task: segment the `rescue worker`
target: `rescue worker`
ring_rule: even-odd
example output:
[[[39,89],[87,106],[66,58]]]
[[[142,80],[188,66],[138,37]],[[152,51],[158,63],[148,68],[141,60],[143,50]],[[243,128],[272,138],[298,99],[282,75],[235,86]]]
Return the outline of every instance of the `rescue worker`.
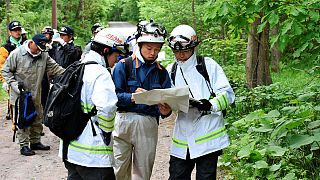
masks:
[[[117,104],[118,109],[115,121],[115,129],[113,133],[114,141],[115,170],[117,179],[122,180],[146,180],[150,179],[155,158],[156,149],[158,134],[158,123],[160,115],[164,118],[171,114],[171,108],[166,104],[152,105],[136,104],[134,99],[132,93],[155,89],[163,89],[171,87],[170,79],[167,71],[156,60],[165,40],[166,32],[163,26],[152,21],[138,28],[138,32],[137,39],[138,47],[134,53],[127,61],[132,65],[132,69],[126,69],[126,60],[121,60],[116,66],[113,72],[113,79],[115,84],[117,96],[119,100]],[[131,79],[133,75],[135,78]]]
[[[82,133],[77,140],[71,141],[68,149],[67,160],[65,162],[65,166],[68,171],[68,180],[78,179],[95,180],[115,180],[115,177],[113,168],[114,164],[113,151],[111,137],[111,133],[114,128],[114,120],[117,107],[116,106],[118,99],[115,92],[115,88],[109,68],[113,67],[119,55],[127,53],[124,36],[119,32],[109,29],[104,29],[96,35],[92,43],[91,49],[82,61],[84,62],[93,61],[97,62],[99,64],[90,64],[85,66],[83,78],[83,84],[81,92],[81,102],[83,105],[84,112],[90,112],[95,105],[97,111],[97,115],[92,117],[88,122]],[[61,142],[59,155],[62,157],[62,144]],[[96,133],[96,136],[93,135],[93,128]]]
[[[24,129],[18,129],[17,133],[17,137],[19,141],[20,147],[20,153],[26,156],[30,156],[35,154],[34,150],[49,150],[50,146],[43,145],[41,142],[41,132],[43,131],[43,127],[41,122],[43,118],[43,110],[41,104],[41,83],[44,73],[47,73],[51,75],[58,75],[63,73],[64,69],[60,66],[51,58],[49,56],[47,52],[45,52],[47,48],[46,44],[48,40],[44,35],[40,34],[36,34],[32,39],[27,41],[21,46],[11,53],[7,59],[2,70],[2,74],[4,78],[11,88],[10,95],[10,102],[13,107],[20,92],[18,88],[18,83],[22,82],[25,90],[32,92],[32,99],[34,103],[37,114],[37,116],[33,123],[28,127]]]
[[[1,70],[7,58],[12,51],[23,44],[25,40],[21,37],[22,31],[21,23],[18,21],[12,21],[8,24],[9,36],[9,37],[5,44],[0,47],[0,70]],[[13,122],[12,112],[12,108],[11,110],[9,99],[8,102],[8,107],[6,117],[7,121],[11,119]],[[2,87],[3,89],[8,91],[9,94],[9,89],[8,85],[4,80],[0,72],[0,80],[2,83]]]
[[[86,54],[90,51],[92,42],[96,34],[103,29],[103,28],[100,23],[96,23],[91,27],[92,37],[89,43],[86,45],[83,53],[81,59],[83,59]]]
[[[170,164],[169,171],[170,175],[169,180],[190,180],[193,169],[196,165],[196,180],[209,180],[216,179],[216,172],[218,157],[222,153],[222,149],[227,147],[230,142],[224,124],[222,110],[226,109],[234,100],[235,96],[226,76],[219,64],[209,57],[204,58],[206,69],[209,75],[210,83],[206,81],[196,68],[197,64],[197,56],[195,52],[195,48],[199,43],[196,33],[193,28],[187,25],[179,25],[173,29],[169,38],[169,45],[174,53],[177,64],[175,78],[175,82],[171,82],[177,87],[188,86],[191,98],[195,100],[190,101],[191,106],[187,114],[179,110],[175,124],[171,147]],[[168,71],[171,72],[172,65],[167,67]],[[212,97],[215,93],[216,97]]]
[[[54,41],[59,43],[58,46],[55,51],[53,59],[55,59],[58,64],[65,68],[74,62],[80,60],[82,52],[81,47],[79,46],[74,45],[73,41],[74,39],[74,31],[71,27],[67,26],[64,26],[59,30],[60,38],[54,39]]]

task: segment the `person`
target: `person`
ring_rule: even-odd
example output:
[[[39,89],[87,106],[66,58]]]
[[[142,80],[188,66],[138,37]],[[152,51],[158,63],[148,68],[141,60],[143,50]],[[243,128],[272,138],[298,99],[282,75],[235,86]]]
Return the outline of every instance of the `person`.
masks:
[[[115,87],[111,75],[108,69],[113,67],[119,55],[127,52],[124,45],[125,39],[121,33],[110,29],[104,29],[96,35],[92,43],[91,49],[82,61],[83,62],[94,61],[99,64],[90,64],[85,66],[83,80],[83,84],[81,92],[81,100],[83,104],[83,108],[84,112],[90,112],[93,106],[95,106],[97,110],[97,115],[92,117],[77,140],[71,141],[68,149],[67,160],[65,162],[65,166],[68,171],[68,179],[83,179],[92,180],[96,179],[111,180],[115,180],[114,169],[113,171],[114,160],[112,152],[112,148],[111,133],[114,127],[114,120],[116,109],[116,104],[118,100],[115,91]],[[62,157],[62,143],[61,143],[59,156]],[[93,127],[97,135],[93,136]]]
[[[166,35],[165,27],[152,21],[143,26],[137,28],[139,33],[137,41],[138,47],[128,62],[132,64],[132,75],[126,73],[126,61],[122,60],[116,64],[113,73],[113,79],[115,84],[118,101],[117,105],[118,107],[115,123],[115,129],[113,133],[114,142],[115,170],[117,179],[126,180],[131,179],[150,179],[155,158],[156,149],[158,134],[158,126],[159,116],[166,117],[172,113],[171,108],[166,104],[152,105],[136,104],[134,99],[132,93],[155,89],[163,89],[171,87],[170,77],[164,67],[156,61],[158,54],[163,46]],[[132,76],[137,78],[131,79]]]
[[[103,28],[100,23],[96,23],[91,27],[92,37],[87,45],[86,45],[83,53],[81,59],[83,59],[86,54],[90,51],[92,42],[96,34],[103,29]]]
[[[2,69],[5,62],[10,53],[15,49],[23,44],[26,41],[21,37],[22,31],[22,27],[20,22],[15,20],[13,21],[12,21],[8,24],[9,36],[9,37],[5,44],[0,47],[0,70]],[[8,99],[7,106],[7,110],[6,119],[8,120],[12,120],[13,122],[12,112],[12,108],[10,105],[10,103]],[[7,84],[7,82],[5,82],[0,72],[0,80],[2,83],[2,87],[3,89],[8,91],[9,94],[9,88]]]
[[[63,26],[59,31],[60,37],[52,40],[59,43],[52,58],[55,59],[58,64],[65,68],[67,67],[74,62],[80,60],[82,52],[81,47],[79,46],[75,46],[73,42],[74,38],[74,31],[71,27],[67,26]]]
[[[177,87],[188,86],[191,98],[189,111],[186,113],[179,111],[175,123],[171,147],[169,173],[170,173],[169,180],[184,180],[191,179],[191,174],[196,164],[196,180],[208,180],[216,179],[216,172],[218,157],[222,153],[222,149],[229,145],[229,139],[224,126],[224,122],[222,110],[223,110],[234,101],[235,97],[234,93],[229,83],[227,78],[222,69],[214,60],[208,57],[204,58],[205,65],[209,76],[210,82],[207,83],[203,76],[197,71],[197,57],[195,49],[199,43],[197,36],[194,29],[187,25],[179,25],[173,29],[168,40],[169,46],[173,51],[177,65],[175,73],[175,82],[171,82]],[[168,65],[167,70],[172,73],[172,66]],[[213,97],[215,93],[216,97]]]
[[[24,42],[28,39],[27,36],[28,32],[23,28],[21,28],[21,37],[23,42]]]
[[[18,84],[22,82],[25,90],[32,92],[32,99],[36,108],[37,116],[31,126],[24,129],[18,129],[17,133],[17,137],[19,141],[20,147],[20,153],[26,156],[30,156],[35,154],[34,150],[49,150],[50,146],[43,145],[41,142],[41,134],[43,127],[41,122],[43,115],[43,110],[41,106],[41,83],[44,73],[47,73],[51,75],[56,75],[64,73],[64,69],[60,66],[50,57],[46,51],[46,44],[49,40],[42,34],[36,34],[32,39],[27,41],[21,46],[12,52],[7,59],[2,70],[2,74],[4,78],[11,88],[10,95],[10,102],[13,107],[14,103],[17,98],[19,93]],[[30,148],[28,147],[30,142]]]

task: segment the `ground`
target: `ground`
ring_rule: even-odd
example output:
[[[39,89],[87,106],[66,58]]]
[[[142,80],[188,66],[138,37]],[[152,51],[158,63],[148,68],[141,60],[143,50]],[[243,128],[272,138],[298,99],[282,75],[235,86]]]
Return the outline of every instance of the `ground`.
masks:
[[[66,179],[67,172],[62,161],[58,156],[58,151],[59,139],[50,132],[48,128],[44,127],[45,136],[42,137],[43,144],[50,145],[52,150],[48,151],[36,151],[36,155],[27,157],[20,155],[18,143],[12,142],[13,132],[11,129],[11,121],[5,120],[6,108],[6,102],[2,101],[0,104],[0,172],[0,180],[18,180],[22,179],[27,180],[53,180]],[[152,175],[151,180],[164,180],[168,179],[169,154],[171,135],[174,122],[172,119],[166,119],[161,121],[159,127],[159,137],[155,162]]]

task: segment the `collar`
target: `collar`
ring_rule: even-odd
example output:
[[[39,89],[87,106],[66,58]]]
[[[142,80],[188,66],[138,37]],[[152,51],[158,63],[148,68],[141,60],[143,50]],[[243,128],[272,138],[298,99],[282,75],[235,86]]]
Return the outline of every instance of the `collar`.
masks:
[[[18,47],[21,45],[22,38],[20,36],[20,40],[19,38],[18,40],[11,36],[9,38],[10,43],[14,44],[17,48]]]
[[[105,61],[103,56],[102,56],[98,53],[94,51],[90,50],[89,52],[82,61],[83,62],[94,61],[107,68],[106,65]]]
[[[184,71],[190,70],[191,68],[196,66],[197,65],[196,54],[197,53],[193,53],[193,55],[187,60],[183,62],[181,61],[177,61],[176,57],[175,60],[182,69]]]
[[[37,54],[35,54],[31,53],[31,51],[29,47],[30,46],[28,46],[31,41],[29,39],[27,42],[22,45],[26,48],[21,48],[24,49],[25,49],[26,52],[30,54],[30,56],[34,57],[33,58],[37,57],[41,55],[41,51]]]

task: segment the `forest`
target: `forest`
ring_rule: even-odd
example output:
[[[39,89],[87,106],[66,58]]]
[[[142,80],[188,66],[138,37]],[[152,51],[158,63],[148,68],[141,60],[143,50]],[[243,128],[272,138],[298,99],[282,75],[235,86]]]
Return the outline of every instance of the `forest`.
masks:
[[[226,126],[231,139],[231,145],[225,149],[218,163],[224,179],[319,179],[320,175],[320,50],[320,0],[174,0],[58,0],[57,5],[57,20],[58,28],[67,24],[75,29],[75,43],[84,47],[91,37],[90,27],[95,23],[99,22],[107,27],[109,21],[126,21],[135,25],[141,20],[147,20],[151,19],[164,25],[169,34],[176,25],[187,24],[195,29],[201,41],[196,53],[213,58],[222,66],[236,94],[236,101],[228,110],[225,118]],[[7,24],[12,20],[19,20],[28,33],[29,38],[40,32],[43,27],[52,24],[52,2],[43,0],[0,0],[0,39],[2,45],[7,38]],[[173,62],[173,54],[166,44],[162,49],[166,54],[166,59],[160,62],[165,66]],[[1,89],[0,94],[0,101],[6,100],[6,92]]]

